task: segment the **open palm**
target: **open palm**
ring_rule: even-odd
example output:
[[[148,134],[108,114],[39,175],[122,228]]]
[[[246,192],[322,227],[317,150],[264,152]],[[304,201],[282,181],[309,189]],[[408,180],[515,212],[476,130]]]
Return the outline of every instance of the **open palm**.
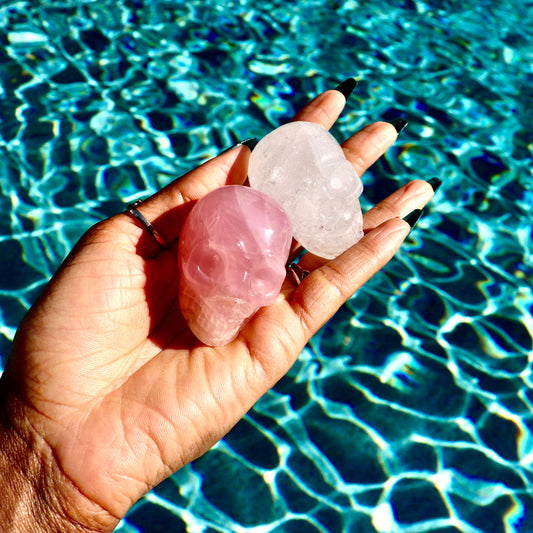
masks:
[[[135,218],[123,213],[94,226],[78,243],[19,328],[12,355],[2,379],[5,401],[15,407],[13,425],[29,424],[34,444],[52,459],[54,476],[71,486],[112,520],[120,519],[141,495],[219,440],[290,367],[309,338],[332,316],[342,303],[391,258],[409,232],[409,225],[400,218],[428,203],[433,189],[424,181],[411,182],[365,214],[365,238],[337,259],[327,262],[307,253],[299,263],[312,272],[297,289],[288,279],[274,305],[259,310],[233,343],[221,348],[206,347],[191,334],[179,310],[178,293],[179,284],[177,239],[186,216],[198,198],[225,184],[242,184],[246,178],[249,149],[241,145],[202,165],[144,202],[139,208],[169,244],[162,250]],[[390,123],[374,123],[344,142],[345,154],[361,175],[397,137]],[[305,107],[295,118],[331,126],[344,106],[345,98],[337,91],[327,91]]]

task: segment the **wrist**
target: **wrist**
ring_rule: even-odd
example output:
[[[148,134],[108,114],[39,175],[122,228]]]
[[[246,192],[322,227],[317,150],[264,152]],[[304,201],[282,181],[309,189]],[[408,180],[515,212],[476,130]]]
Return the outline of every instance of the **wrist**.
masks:
[[[84,496],[64,474],[55,460],[53,452],[42,437],[32,429],[29,423],[15,423],[4,415],[13,411],[0,401],[0,411],[2,415],[0,422],[0,493],[2,497],[0,508],[0,531],[7,533],[39,533],[60,531],[64,533],[110,533],[118,523],[118,519]]]

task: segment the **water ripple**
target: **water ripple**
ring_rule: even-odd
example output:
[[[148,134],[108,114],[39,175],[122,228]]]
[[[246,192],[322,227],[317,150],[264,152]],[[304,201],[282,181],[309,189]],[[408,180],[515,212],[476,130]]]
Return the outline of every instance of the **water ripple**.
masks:
[[[397,257],[373,279],[312,339],[290,372],[217,447],[160,485],[134,506],[117,531],[274,532],[524,532],[533,530],[533,401],[532,186],[533,9],[529,2],[427,0],[386,5],[381,2],[303,0],[292,3],[235,1],[63,0],[8,0],[0,8],[0,210],[8,216],[0,217],[0,352],[4,363],[18,322],[79,236],[94,222],[122,210],[127,202],[145,197],[237,140],[262,135],[286,120],[310,97],[354,74],[361,81],[333,132],[340,140],[371,121],[406,116],[410,123],[393,148],[365,176],[365,208],[411,178],[441,176],[445,183]]]

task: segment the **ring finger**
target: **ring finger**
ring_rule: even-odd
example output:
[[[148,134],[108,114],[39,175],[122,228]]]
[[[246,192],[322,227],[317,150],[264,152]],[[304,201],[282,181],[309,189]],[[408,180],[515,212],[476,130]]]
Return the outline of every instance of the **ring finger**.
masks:
[[[403,218],[416,209],[422,209],[431,199],[436,188],[433,181],[415,180],[403,186],[365,213],[363,217],[363,224],[364,232],[367,233],[379,226],[386,221],[393,218]],[[306,271],[311,271],[324,265],[330,261],[307,252],[298,263],[300,269]]]

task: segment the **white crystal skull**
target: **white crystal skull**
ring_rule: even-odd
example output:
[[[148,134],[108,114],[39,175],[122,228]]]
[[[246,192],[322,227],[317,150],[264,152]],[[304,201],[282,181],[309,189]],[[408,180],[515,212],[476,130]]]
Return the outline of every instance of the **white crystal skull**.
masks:
[[[310,252],[328,259],[332,259],[353,245],[363,236],[362,225],[362,214],[359,197],[363,189],[362,182],[349,161],[345,158],[343,150],[332,135],[322,126],[309,122],[296,121],[284,125],[272,131],[259,142],[251,154],[248,174],[250,186],[267,194],[279,202],[291,219],[295,239]]]

